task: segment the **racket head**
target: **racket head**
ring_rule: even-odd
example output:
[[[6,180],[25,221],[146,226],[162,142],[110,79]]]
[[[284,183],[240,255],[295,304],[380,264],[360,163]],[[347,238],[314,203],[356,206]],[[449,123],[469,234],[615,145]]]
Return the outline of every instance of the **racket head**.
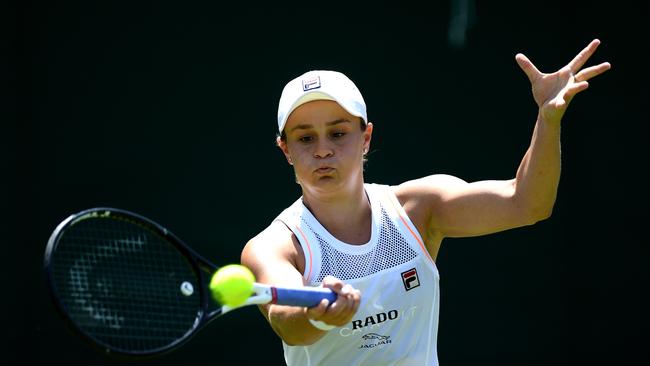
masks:
[[[219,306],[211,300],[207,285],[210,274],[217,268],[195,253],[171,232],[148,218],[128,211],[114,208],[99,207],[82,211],[67,218],[51,234],[45,251],[44,264],[48,287],[55,306],[71,328],[105,353],[136,358],[161,355],[183,344],[210,319],[221,313]]]

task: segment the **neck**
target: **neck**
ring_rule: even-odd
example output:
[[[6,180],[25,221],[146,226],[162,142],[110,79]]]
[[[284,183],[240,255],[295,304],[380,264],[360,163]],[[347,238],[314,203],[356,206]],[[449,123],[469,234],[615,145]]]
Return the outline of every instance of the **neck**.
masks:
[[[335,237],[345,243],[358,245],[367,243],[370,239],[372,218],[370,204],[362,184],[350,192],[332,197],[320,197],[303,191],[303,203],[311,212],[325,229]]]

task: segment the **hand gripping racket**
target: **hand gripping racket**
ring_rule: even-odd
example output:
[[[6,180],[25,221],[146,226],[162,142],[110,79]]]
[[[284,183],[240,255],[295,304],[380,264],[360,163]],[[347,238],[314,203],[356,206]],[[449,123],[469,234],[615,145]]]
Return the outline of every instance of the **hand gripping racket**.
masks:
[[[45,252],[44,265],[50,293],[59,312],[76,332],[108,353],[130,356],[156,356],[172,350],[184,343],[212,320],[234,308],[221,305],[211,299],[208,284],[217,267],[201,257],[167,229],[140,215],[116,208],[92,208],[72,215],[59,224],[50,237]],[[329,289],[312,287],[284,288],[255,283],[253,295],[241,306],[270,303],[298,306],[315,306],[323,299],[336,301],[336,294]]]

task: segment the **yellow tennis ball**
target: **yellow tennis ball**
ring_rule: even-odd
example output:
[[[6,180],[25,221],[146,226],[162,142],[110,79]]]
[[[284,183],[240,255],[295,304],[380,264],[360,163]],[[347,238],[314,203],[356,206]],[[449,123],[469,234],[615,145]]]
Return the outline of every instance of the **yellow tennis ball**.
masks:
[[[247,267],[236,264],[231,264],[220,268],[215,272],[211,279],[209,287],[211,291],[213,298],[222,305],[226,305],[231,307],[235,307],[243,304],[253,292],[253,285],[255,278],[253,274]]]

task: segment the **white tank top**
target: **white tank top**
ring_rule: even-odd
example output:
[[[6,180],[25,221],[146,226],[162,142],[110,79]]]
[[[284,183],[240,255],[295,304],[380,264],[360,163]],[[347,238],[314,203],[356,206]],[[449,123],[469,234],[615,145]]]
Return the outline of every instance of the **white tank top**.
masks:
[[[283,343],[286,363],[291,366],[334,365],[438,365],[437,354],[437,337],[439,310],[439,275],[435,264],[426,250],[422,239],[415,226],[408,217],[389,186],[370,184],[364,185],[372,210],[372,229],[370,242],[362,245],[350,245],[336,239],[321,225],[299,199],[291,206],[282,212],[277,218],[289,227],[298,239],[305,254],[305,269],[303,276],[308,285],[319,286],[325,276],[332,275],[352,285],[361,291],[361,305],[350,323],[333,329],[317,342],[308,346],[290,346]]]

